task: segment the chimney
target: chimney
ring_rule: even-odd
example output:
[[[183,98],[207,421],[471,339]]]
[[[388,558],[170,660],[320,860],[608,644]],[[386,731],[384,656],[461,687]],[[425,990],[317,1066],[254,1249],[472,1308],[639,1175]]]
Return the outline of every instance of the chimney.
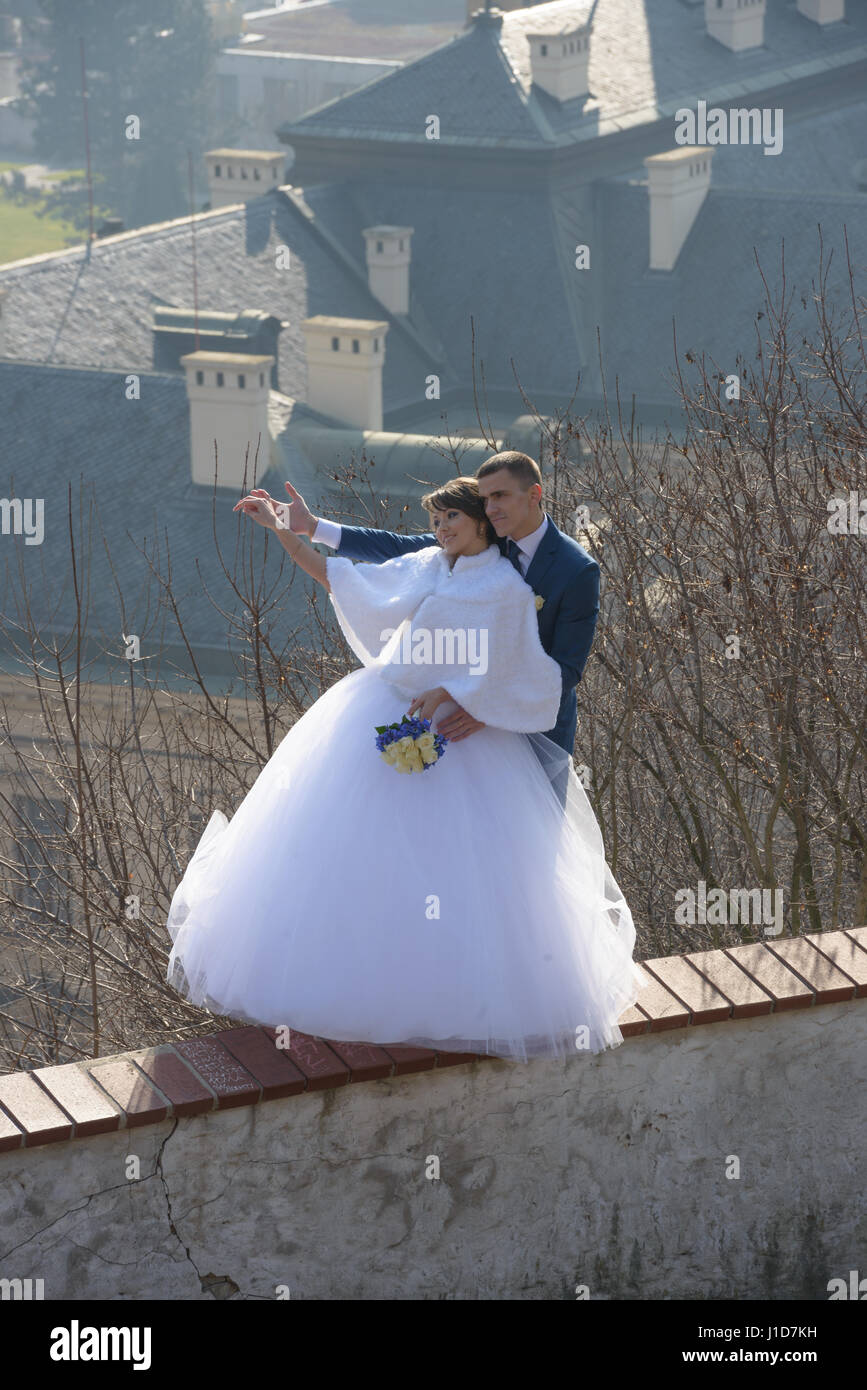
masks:
[[[708,34],[732,51],[738,52],[762,46],[764,41],[764,24],[766,0],[705,0],[705,20]]]
[[[371,293],[393,313],[405,315],[409,314],[409,285],[410,243],[414,228],[386,225],[379,225],[364,229],[369,286]]]
[[[385,357],[385,339],[389,326],[387,322],[318,315],[301,321],[305,333],[308,370],[307,404],[313,409],[336,418],[351,426],[366,430],[382,430],[382,373]]]
[[[561,20],[551,21],[548,26],[529,29],[526,34],[530,50],[532,82],[560,103],[588,96],[588,68],[590,37],[590,28],[588,20],[577,21],[573,18],[568,21]]]
[[[219,148],[205,152],[211,208],[248,201],[278,187],[284,174],[287,153],[262,150],[246,150]]]
[[[190,413],[192,482],[213,488],[215,463],[214,439],[217,447],[218,486],[240,490],[245,484],[245,455],[248,449],[246,487],[253,488],[254,463],[258,480],[262,479],[270,464],[271,441],[268,420],[269,372],[275,358],[269,355],[197,351],[182,356],[180,361],[185,370]]]
[[[648,172],[650,238],[650,269],[673,270],[681,249],[704,201],[710,185],[710,170],[713,148],[706,146],[693,146],[651,156],[643,160]]]
[[[845,0],[797,0],[797,10],[807,18],[821,25],[843,21],[845,17]]]

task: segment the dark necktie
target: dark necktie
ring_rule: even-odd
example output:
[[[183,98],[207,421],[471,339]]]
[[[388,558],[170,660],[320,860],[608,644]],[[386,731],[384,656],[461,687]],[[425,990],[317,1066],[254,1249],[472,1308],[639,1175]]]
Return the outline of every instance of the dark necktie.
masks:
[[[510,537],[507,541],[507,556],[523,579],[524,575],[520,562],[521,551],[515,542]]]

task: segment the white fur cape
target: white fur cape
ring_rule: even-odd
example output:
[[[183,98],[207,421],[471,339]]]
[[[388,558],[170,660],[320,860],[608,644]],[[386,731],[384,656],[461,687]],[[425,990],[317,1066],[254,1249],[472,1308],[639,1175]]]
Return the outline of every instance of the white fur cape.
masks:
[[[458,556],[451,569],[449,558],[438,544],[376,564],[354,564],[349,558],[330,555],[325,560],[332,604],[347,641],[364,665],[380,667],[386,680],[409,697],[441,685],[457,703],[485,724],[517,732],[545,732],[555,726],[562,694],[562,672],[558,663],[544,651],[539,636],[534,593],[494,543],[478,555]]]

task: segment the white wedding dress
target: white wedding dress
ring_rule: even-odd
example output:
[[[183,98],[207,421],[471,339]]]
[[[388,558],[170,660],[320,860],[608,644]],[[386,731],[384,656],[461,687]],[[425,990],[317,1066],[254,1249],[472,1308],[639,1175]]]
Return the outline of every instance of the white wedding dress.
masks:
[[[167,977],[187,998],[219,1014],[337,1040],[417,1045],[521,1060],[599,1051],[623,1041],[617,1020],[649,980],[631,958],[636,940],[631,913],[606,863],[600,828],[568,755],[544,735],[489,725],[447,746],[441,759],[423,773],[401,774],[379,757],[375,728],[402,719],[414,694],[442,683],[468,709],[498,716],[503,690],[515,689],[516,722],[532,723],[533,673],[540,673],[544,698],[537,727],[552,728],[559,694],[559,668],[541,649],[532,592],[493,545],[482,557],[459,557],[452,575],[445,554],[423,550],[374,567],[331,556],[327,563],[333,603],[348,641],[367,664],[338,681],[291,727],[230,819],[215,809],[172,900],[166,925],[173,942]],[[513,687],[492,659],[489,674],[475,684],[427,666],[399,669],[380,660],[386,646],[372,639],[386,607],[390,619],[457,612],[459,592],[483,598],[488,615],[521,613],[524,669]],[[454,703],[438,708],[434,729]]]

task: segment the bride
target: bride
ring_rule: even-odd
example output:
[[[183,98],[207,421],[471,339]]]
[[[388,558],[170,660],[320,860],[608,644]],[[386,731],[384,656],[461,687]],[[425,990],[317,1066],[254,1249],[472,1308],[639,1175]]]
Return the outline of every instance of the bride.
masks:
[[[376,565],[320,553],[282,521],[282,506],[254,491],[235,506],[278,536],[293,560],[326,588],[342,631],[362,665],[327,690],[289,730],[230,819],[215,809],[171,901],[166,927],[173,941],[167,979],[189,1000],[222,1015],[336,1040],[415,1045],[522,1060],[600,1051],[623,1041],[617,1020],[649,980],[631,958],[636,938],[632,916],[605,860],[601,831],[568,754],[543,734],[555,724],[562,688],[561,668],[540,645],[534,593],[499,549],[474,478],[457,478],[422,499],[438,543]],[[458,704],[485,725],[464,739],[436,741],[438,725]],[[407,716],[432,722],[427,738],[385,746],[382,731]]]

